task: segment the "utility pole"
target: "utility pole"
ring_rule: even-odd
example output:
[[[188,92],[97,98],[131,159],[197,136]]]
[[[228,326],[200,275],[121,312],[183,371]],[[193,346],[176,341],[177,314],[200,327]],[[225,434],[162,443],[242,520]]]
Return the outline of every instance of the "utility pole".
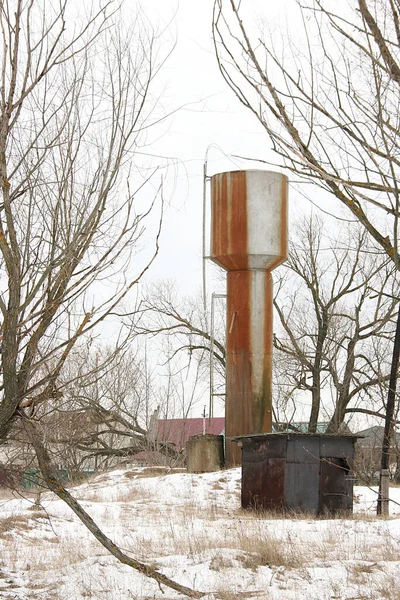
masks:
[[[400,306],[399,304],[397,323],[394,343],[390,378],[386,412],[384,433],[382,445],[381,465],[379,491],[377,507],[377,514],[380,515],[388,516],[389,512],[389,475],[390,453],[390,448],[394,430],[394,422],[395,402],[397,378],[399,364],[400,350]]]

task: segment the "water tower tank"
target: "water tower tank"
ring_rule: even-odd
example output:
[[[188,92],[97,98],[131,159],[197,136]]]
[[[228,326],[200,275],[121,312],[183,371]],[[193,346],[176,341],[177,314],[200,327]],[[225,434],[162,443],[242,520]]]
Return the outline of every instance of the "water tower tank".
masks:
[[[272,320],[273,304],[271,271],[287,258],[287,177],[279,173],[259,170],[220,173],[212,177],[212,218],[211,257],[213,261],[228,271],[227,280],[226,402],[225,413],[226,457],[227,464],[239,464],[241,457],[236,444],[230,441],[232,437],[251,434],[269,433],[272,429],[272,343],[273,339]]]

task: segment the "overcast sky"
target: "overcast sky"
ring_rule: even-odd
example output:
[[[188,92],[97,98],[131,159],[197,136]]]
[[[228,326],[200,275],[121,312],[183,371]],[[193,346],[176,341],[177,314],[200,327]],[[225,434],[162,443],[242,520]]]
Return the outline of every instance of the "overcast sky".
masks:
[[[227,87],[220,75],[214,53],[211,30],[213,0],[184,0],[179,3],[174,0],[152,0],[143,6],[153,25],[161,27],[169,23],[169,32],[165,34],[165,48],[172,38],[176,39],[176,46],[162,71],[160,78],[165,87],[160,101],[167,111],[182,106],[168,123],[163,136],[152,145],[152,152],[176,159],[176,167],[169,169],[166,182],[166,198],[169,202],[164,221],[160,254],[150,273],[150,278],[175,278],[184,292],[195,292],[201,285],[202,257],[202,202],[203,164],[208,148],[208,174],[212,175],[218,172],[246,167],[246,163],[235,159],[232,155],[271,157],[269,140],[254,116],[245,109]],[[255,18],[265,3],[258,0],[247,1],[249,18]]]
[[[203,165],[207,152],[208,160],[208,175],[230,170],[250,168],[267,169],[267,165],[237,160],[236,155],[276,162],[268,136],[253,114],[244,108],[222,79],[215,57],[211,31],[213,0],[148,0],[143,6],[146,14],[155,28],[166,29],[163,37],[165,50],[175,39],[176,45],[160,74],[159,83],[161,94],[160,101],[167,112],[181,106],[164,128],[164,134],[150,147],[153,153],[170,157],[175,166],[169,169],[165,182],[167,209],[165,214],[160,253],[149,274],[151,279],[174,278],[183,292],[194,293],[202,286],[202,207]],[[272,3],[261,0],[241,0],[241,14],[247,28],[266,29],[279,37],[289,30],[298,43],[302,28],[296,11],[296,0],[282,0]],[[311,210],[311,205],[301,197],[294,186],[289,187],[290,214]],[[342,208],[331,198],[325,198],[322,206],[327,210],[343,214]],[[208,290],[221,291],[221,283],[214,285],[211,280],[216,268],[209,264]],[[316,200],[322,195],[319,190]]]

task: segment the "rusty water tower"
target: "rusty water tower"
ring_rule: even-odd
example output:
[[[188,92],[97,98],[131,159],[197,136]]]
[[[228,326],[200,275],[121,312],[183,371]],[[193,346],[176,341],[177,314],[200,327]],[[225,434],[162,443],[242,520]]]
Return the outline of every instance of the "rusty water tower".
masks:
[[[260,170],[221,172],[211,177],[212,220],[211,229],[211,259],[227,271],[226,392],[225,421],[226,461],[228,465],[241,464],[241,452],[236,443],[232,442],[232,437],[272,432],[272,393],[273,291],[271,271],[287,259],[287,200],[288,178],[280,173]]]

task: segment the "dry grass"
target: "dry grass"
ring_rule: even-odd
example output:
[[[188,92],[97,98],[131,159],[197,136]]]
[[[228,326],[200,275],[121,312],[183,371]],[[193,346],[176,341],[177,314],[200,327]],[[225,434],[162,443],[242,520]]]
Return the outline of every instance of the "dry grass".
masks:
[[[380,542],[373,544],[364,544],[361,559],[366,561],[373,557],[375,561],[398,562],[400,558],[398,542],[391,536],[390,532],[387,528],[382,534]]]
[[[139,486],[133,488],[120,490],[116,494],[115,499],[116,501],[125,503],[140,502],[140,503],[147,502],[153,499],[153,496],[150,491]]]
[[[159,529],[159,542],[149,535],[132,536],[128,545],[144,558],[173,555],[185,555],[191,562],[196,563],[201,555],[219,550],[212,558],[210,565],[211,570],[218,571],[232,567],[232,555],[229,559],[224,557],[224,549],[230,549],[237,550],[236,563],[240,563],[244,568],[256,571],[259,566],[294,568],[302,566],[306,560],[303,542],[296,545],[286,538],[284,542],[268,531],[263,521],[242,522],[235,520],[231,521],[232,525],[221,535],[221,530],[214,534],[209,518],[198,511],[193,513],[186,505],[178,515],[169,515],[167,523],[164,515],[151,523]]]
[[[245,553],[240,559],[244,567],[255,570],[260,566],[294,568],[298,568],[304,565],[307,559],[302,545],[292,543],[289,539],[285,542],[270,534],[261,528],[239,531],[237,539],[237,548]]]
[[[233,568],[235,567],[235,563],[231,558],[225,557],[220,553],[218,553],[211,559],[209,569],[218,572],[225,570],[223,569]]]
[[[179,473],[186,472],[186,469],[182,468],[171,467],[163,466],[159,466],[155,467],[144,467],[140,469],[125,472],[124,477],[128,479],[134,479],[151,477],[155,477],[173,474]]]
[[[2,549],[2,558],[7,568],[17,572],[22,572],[26,574],[31,572],[35,575],[27,578],[40,585],[36,578],[39,572],[44,573],[53,571],[58,572],[68,565],[80,564],[84,560],[93,553],[92,544],[81,540],[78,546],[72,539],[58,537],[49,531],[48,534],[40,538],[35,537],[31,538],[26,535],[25,532],[32,529],[33,523],[29,524],[18,519],[17,534],[8,538]],[[57,548],[53,547],[57,544]]]
[[[49,546],[49,539],[44,539],[41,544],[42,547],[39,553],[37,541],[28,545],[23,549],[22,554],[19,558],[18,562],[22,565],[24,572],[30,571],[36,575],[39,572],[45,573],[50,572],[56,572],[62,570],[66,564],[71,565],[75,564],[80,565],[87,557],[85,550],[85,544],[75,544],[68,540],[58,540],[56,551],[53,546]]]
[[[146,489],[139,485],[135,485],[128,487],[124,487],[116,485],[113,489],[111,495],[109,489],[103,487],[97,484],[89,488],[74,494],[77,498],[87,501],[100,503],[105,502],[118,502],[122,503],[141,502],[147,502],[153,498],[152,494]]]
[[[120,475],[124,485],[104,488],[98,479],[93,479],[92,488],[78,492],[86,500],[101,502],[106,498],[105,507],[92,507],[100,524],[127,553],[163,571],[165,558],[174,555],[186,557],[186,565],[209,564],[209,575],[215,580],[214,595],[221,600],[236,600],[252,597],[264,600],[274,597],[274,591],[289,579],[304,585],[313,568],[322,567],[341,569],[351,588],[362,590],[363,594],[351,596],[373,600],[378,597],[388,600],[400,600],[394,580],[387,584],[384,579],[394,573],[395,564],[387,567],[387,561],[399,561],[397,542],[390,534],[390,523],[379,520],[375,526],[364,525],[356,521],[377,521],[375,516],[357,514],[352,517],[319,520],[311,515],[227,509],[224,505],[225,494],[220,491],[228,482],[225,477],[210,480],[208,502],[203,504],[203,489],[200,495],[193,479],[193,489],[185,483],[182,492],[187,500],[182,506],[162,505],[148,488],[155,489],[148,481],[139,481],[138,473],[132,470]],[[46,582],[57,572],[67,577],[76,570],[74,564],[84,563],[93,568],[93,559],[99,551],[97,544],[84,536],[78,540],[54,522],[59,538],[51,532],[51,523],[44,524],[44,513],[33,506],[22,514],[18,513],[0,520],[0,534],[3,541],[1,552],[4,563],[16,572],[23,572],[32,584],[32,599],[51,598],[46,589]],[[79,597],[113,600],[144,597],[124,594],[113,574],[109,579],[105,568],[103,581],[94,576],[92,583],[88,572],[85,582],[79,582]],[[268,577],[274,583],[262,591],[243,594],[230,585],[230,569],[240,573],[250,581]],[[327,583],[327,594],[335,593],[337,598],[343,597],[343,582],[333,578],[331,585]],[[152,478],[166,475],[165,469],[152,469]],[[42,531],[34,540],[28,530],[36,526]],[[293,519],[304,522],[290,527]],[[11,536],[1,534],[14,529]],[[42,496],[44,505],[51,500]],[[110,490],[116,503],[110,502]],[[148,468],[144,477],[150,477]],[[371,527],[375,533],[371,538]],[[334,596],[323,595],[323,599]]]
[[[380,521],[385,522],[389,519],[384,516],[379,516],[372,512],[352,512],[354,513],[344,512],[326,513],[322,515],[315,515],[311,513],[290,510],[284,511],[271,510],[255,508],[238,508],[236,512],[237,516],[242,519],[253,520],[264,520],[268,521],[275,520],[306,521],[312,522],[317,521],[333,521],[343,522],[343,520],[350,521],[357,521],[373,522]]]
[[[21,530],[21,529],[28,530],[32,528],[29,522],[31,515],[26,515],[17,514],[13,515],[10,515],[4,518],[0,519],[0,535],[5,535],[16,529]]]
[[[232,525],[223,536],[215,537],[205,522],[202,528],[199,522],[202,516],[198,509],[193,511],[185,507],[178,520],[171,521],[170,530],[165,538],[165,544],[173,553],[186,555],[194,560],[199,555],[207,551],[221,549],[220,553],[211,560],[210,569],[218,571],[232,567],[232,559],[223,557],[223,548],[235,548],[242,553],[236,557],[243,567],[256,571],[261,566],[297,569],[320,562],[344,561],[361,561],[353,567],[355,579],[358,571],[367,573],[369,569],[367,563],[373,555],[375,561],[399,561],[397,544],[390,534],[389,528],[382,528],[379,541],[374,548],[369,537],[355,530],[356,525],[350,518],[348,528],[343,529],[343,521],[339,519],[327,520],[323,527],[318,529],[317,542],[314,538],[308,545],[305,539],[291,539],[288,527],[283,527],[288,520],[278,514],[260,513],[253,511],[242,511],[238,514],[243,518],[233,520]],[[282,521],[282,532],[276,535],[270,531],[269,522],[278,519]],[[354,538],[354,545],[348,544],[343,546],[342,541],[344,533]],[[295,515],[300,520],[305,520],[317,524],[317,520],[309,515]]]
[[[351,566],[349,567],[351,571],[367,572],[372,558],[375,564],[381,562],[395,562],[399,561],[399,556],[398,541],[391,535],[390,528],[387,524],[382,523],[382,527],[379,527],[379,540],[372,538],[363,527],[360,531],[356,524],[351,521],[344,528],[342,522],[338,521],[332,521],[328,523],[328,527],[319,533],[319,540],[310,547],[309,551],[314,561],[317,560],[330,563],[333,561],[349,561]],[[354,566],[353,560],[359,561],[358,566]],[[347,543],[343,544],[343,536],[345,537]]]
[[[382,566],[375,562],[367,562],[361,561],[351,564],[347,565],[347,571],[351,582],[359,584],[365,584],[369,578],[373,575],[378,572],[382,572]]]
[[[6,487],[0,487],[0,501],[6,501],[11,499],[15,497],[14,495],[14,491],[10,488]]]
[[[378,586],[376,590],[380,598],[388,600],[400,600],[400,592],[398,586],[398,582],[395,578],[391,577],[385,577],[383,583]]]
[[[186,469],[165,467],[147,467],[140,471],[137,472],[137,478],[150,477],[155,477],[172,474],[186,472]]]
[[[267,521],[281,520],[300,521],[315,521],[318,517],[310,513],[293,511],[282,511],[253,508],[238,508],[236,512],[237,517],[242,520]]]
[[[0,487],[0,502],[6,502],[13,499],[26,499],[30,500],[35,496],[35,492],[32,490],[21,490],[16,488],[8,487]]]
[[[243,598],[258,598],[261,600],[267,600],[272,597],[267,590],[262,590],[255,592],[235,592],[219,588],[214,596],[219,600],[243,600]]]
[[[222,485],[220,484],[222,483],[218,481],[216,482],[212,485],[212,489],[215,490],[222,490],[224,489]]]

